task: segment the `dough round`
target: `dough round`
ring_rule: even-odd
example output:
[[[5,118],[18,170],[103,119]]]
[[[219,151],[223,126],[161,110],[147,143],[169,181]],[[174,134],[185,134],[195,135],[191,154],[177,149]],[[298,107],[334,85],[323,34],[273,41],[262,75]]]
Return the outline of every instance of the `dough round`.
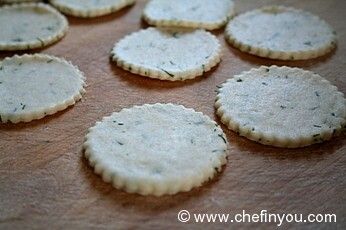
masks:
[[[116,44],[112,51],[113,60],[117,63],[118,66],[133,73],[157,79],[173,81],[191,79],[204,74],[221,61],[221,46],[217,38],[210,33],[203,30],[184,30],[170,29],[148,28],[127,36]]]
[[[50,0],[50,3],[63,13],[74,16],[79,17],[88,18],[101,16],[109,14],[117,11],[127,6],[134,4],[136,0],[79,0]]]
[[[84,92],[85,79],[82,73],[74,66],[63,59],[52,56],[40,54],[30,55],[26,55],[20,56],[14,56],[10,58],[5,58],[0,64],[0,121],[5,122],[9,121],[13,123],[24,122],[28,122],[35,119],[39,119],[65,109],[79,100]]]
[[[63,37],[68,29],[68,23],[65,17],[53,8],[48,5],[41,3],[25,3],[19,4],[7,5],[0,7],[0,26],[1,30],[0,35],[0,50],[24,50],[38,48],[50,45]]]
[[[345,125],[346,113],[345,99],[342,93],[338,91],[336,87],[332,85],[326,80],[318,75],[311,72],[296,68],[271,66],[272,67],[263,67],[245,72],[229,80],[223,84],[219,91],[216,102],[217,114],[221,117],[221,121],[231,129],[248,138],[266,145],[271,145],[279,147],[286,147],[293,148],[305,146],[331,139],[333,135],[338,134]]]
[[[150,0],[144,10],[143,17],[149,24],[157,26],[172,26],[176,27],[199,28],[210,30],[217,29],[225,25],[229,19],[234,15],[234,3],[230,0],[186,0]]]
[[[173,194],[183,191],[188,191],[195,187],[201,186],[203,182],[213,178],[226,162],[226,155],[227,143],[225,135],[219,126],[207,116],[182,106],[170,104],[157,104],[147,105],[137,106],[114,113],[110,117],[106,117],[89,130],[84,144],[85,154],[96,173],[101,175],[104,181],[112,183],[115,188],[122,189],[130,193],[138,193],[144,195],[152,195],[159,196],[167,194]]]
[[[297,9],[280,6],[270,6],[254,10],[240,15],[231,20],[227,26],[226,31],[226,39],[234,46],[245,52],[259,56],[273,59],[290,60],[299,60],[315,58],[326,54],[336,47],[336,32],[324,21],[318,17],[310,13]]]

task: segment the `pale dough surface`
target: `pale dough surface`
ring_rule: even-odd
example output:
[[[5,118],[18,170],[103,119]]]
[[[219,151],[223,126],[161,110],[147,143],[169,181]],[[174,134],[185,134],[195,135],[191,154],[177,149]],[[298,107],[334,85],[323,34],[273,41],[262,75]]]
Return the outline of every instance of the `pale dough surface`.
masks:
[[[227,126],[241,135],[264,144],[272,145],[280,147],[300,147],[330,139],[333,135],[339,133],[345,124],[346,114],[345,99],[342,93],[338,91],[336,87],[332,85],[326,80],[318,75],[311,72],[296,68],[271,66],[254,69],[236,76],[223,84],[219,91],[216,104],[217,112]]]
[[[190,79],[200,75],[209,70],[220,62],[221,58],[221,46],[217,38],[210,33],[203,30],[176,30],[168,29],[148,28],[134,33],[124,38],[116,44],[112,51],[113,59],[121,67],[134,73],[149,77],[173,81]]]
[[[136,0],[50,0],[51,5],[52,4],[64,13],[71,15],[79,17],[93,17],[105,15],[114,12],[134,3]]]
[[[226,163],[226,156],[227,142],[222,130],[216,123],[206,116],[191,109],[186,109],[185,107],[171,104],[155,104],[149,105],[137,106],[114,113],[109,117],[104,118],[101,122],[97,122],[95,126],[89,129],[84,146],[85,154],[96,173],[101,174],[104,180],[113,184],[116,188],[123,189],[127,192],[158,196],[166,194],[174,194],[181,191],[188,191],[213,177],[216,172],[221,170],[221,166]]]
[[[333,30],[327,23],[316,16],[304,11],[286,7],[278,6],[269,6],[261,9],[257,9],[240,15],[231,20],[226,29],[226,36],[232,44],[246,52],[275,59],[306,59],[320,56],[331,50],[336,44],[336,34]]]
[[[145,8],[143,15],[145,20],[150,24],[158,26],[173,26],[197,28],[212,29],[217,29],[224,25],[233,14],[234,3],[230,0],[173,0],[175,1],[167,0],[150,0]]]
[[[0,114],[2,122],[10,121],[14,123],[22,121],[27,122],[32,120],[41,118],[47,115],[52,114],[65,108],[79,100],[84,92],[84,75],[73,65],[62,59],[51,56],[39,54],[31,55],[16,56],[4,59],[0,64]]]
[[[0,37],[0,50],[21,50],[37,48],[49,45],[63,37],[68,28],[68,24],[66,18],[53,8],[48,5],[41,3],[22,3],[24,4],[6,5],[0,8],[0,26],[1,30]]]

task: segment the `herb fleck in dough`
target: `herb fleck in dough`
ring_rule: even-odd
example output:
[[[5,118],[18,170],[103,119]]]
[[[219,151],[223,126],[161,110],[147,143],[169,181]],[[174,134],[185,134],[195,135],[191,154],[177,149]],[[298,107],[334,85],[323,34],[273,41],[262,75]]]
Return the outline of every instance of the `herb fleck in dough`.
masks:
[[[331,139],[334,135],[338,134],[346,123],[346,112],[345,99],[342,93],[338,91],[336,87],[332,85],[326,80],[318,75],[311,72],[296,68],[270,66],[272,67],[262,67],[248,71],[234,77],[223,84],[219,91],[216,103],[217,113],[221,118],[222,122],[227,125],[231,129],[248,138],[266,145],[271,145],[279,147],[287,147],[292,148],[305,146]]]
[[[229,42],[236,47],[245,52],[260,56],[274,59],[289,60],[300,60],[313,58],[324,55],[332,50],[336,45],[336,33],[327,23],[316,16],[304,11],[281,6],[269,6],[261,9],[254,10],[240,15],[231,20],[227,26],[226,31],[226,37]]]
[[[66,18],[53,8],[48,5],[40,3],[22,3],[24,4],[6,5],[0,8],[0,26],[1,30],[0,37],[0,50],[24,50],[38,48],[51,44],[62,38],[68,29],[68,24]]]
[[[0,64],[0,117],[2,122],[11,122],[15,123],[22,122],[28,122],[35,119],[39,119],[47,115],[55,113],[64,109],[73,104],[80,99],[85,91],[84,88],[85,84],[83,75],[76,67],[64,60],[52,56],[40,54],[30,55],[16,56],[9,58],[5,58]]]
[[[221,59],[221,46],[217,38],[213,35],[203,30],[178,30],[168,29],[148,28],[127,36],[116,44],[112,51],[113,60],[122,68],[136,74],[153,78],[172,81],[191,79],[204,74],[219,63]]]
[[[78,17],[84,17],[86,18],[91,17],[95,17],[105,15],[119,10],[127,6],[134,4],[136,0],[72,0],[50,0],[50,3],[59,9],[61,12]]]
[[[201,28],[210,30],[217,29],[225,25],[234,12],[234,3],[230,0],[187,0],[150,0],[144,10],[143,17],[149,24],[157,26],[170,26],[194,28]]]
[[[195,187],[201,186],[203,182],[213,178],[217,171],[221,171],[221,166],[226,163],[226,156],[227,142],[222,130],[216,123],[206,116],[191,109],[186,109],[185,107],[171,104],[156,104],[152,105],[135,106],[129,109],[124,109],[105,118],[90,129],[84,144],[85,154],[96,173],[101,175],[104,181],[112,183],[114,187],[125,190],[130,193],[138,193],[144,195],[152,195],[159,196],[167,194],[173,194],[184,191],[188,191]]]

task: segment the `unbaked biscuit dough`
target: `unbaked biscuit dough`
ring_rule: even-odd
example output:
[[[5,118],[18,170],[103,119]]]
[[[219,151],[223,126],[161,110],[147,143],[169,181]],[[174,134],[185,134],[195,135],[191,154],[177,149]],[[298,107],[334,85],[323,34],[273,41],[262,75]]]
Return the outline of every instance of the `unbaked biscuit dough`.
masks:
[[[64,36],[68,28],[68,23],[65,17],[49,5],[41,3],[25,3],[21,4],[7,5],[0,7],[0,26],[1,30],[0,35],[0,50],[24,50],[44,47],[56,42]]]
[[[219,91],[216,102],[217,114],[221,117],[221,121],[232,130],[250,139],[266,145],[270,145],[281,147],[296,148],[322,142],[330,139],[341,131],[346,122],[346,112],[345,99],[342,93],[334,86],[317,74],[297,68],[271,66],[269,67],[262,66],[262,67],[245,72],[230,79],[222,85]]]
[[[269,6],[262,8],[247,12],[236,17],[228,23],[226,30],[226,39],[234,46],[245,52],[259,56],[273,59],[290,60],[299,60],[315,58],[326,54],[336,47],[336,32],[324,21],[311,13],[296,9],[282,6]]]
[[[130,193],[138,193],[142,195],[152,195],[159,196],[167,194],[171,195],[184,191],[188,191],[195,187],[201,186],[205,182],[214,177],[217,172],[221,171],[221,167],[226,163],[227,140],[220,127],[208,117],[192,109],[188,109],[180,105],[166,104],[157,104],[149,105],[144,105],[122,110],[104,118],[93,127],[89,129],[84,146],[86,157],[96,173],[101,175],[104,181],[112,183],[115,188],[122,189]]]
[[[162,80],[174,81],[191,79],[204,74],[221,61],[221,46],[217,38],[210,33],[203,30],[187,30],[177,29],[147,28],[131,34],[116,43],[112,51],[112,57],[118,66],[133,73],[152,78],[156,78]]]
[[[42,54],[26,55],[20,56],[14,56],[10,58],[6,58],[0,62],[0,121],[16,123],[21,122],[27,122],[38,119],[65,109],[73,104],[80,99],[85,91],[85,76],[74,66],[63,59],[52,56]]]

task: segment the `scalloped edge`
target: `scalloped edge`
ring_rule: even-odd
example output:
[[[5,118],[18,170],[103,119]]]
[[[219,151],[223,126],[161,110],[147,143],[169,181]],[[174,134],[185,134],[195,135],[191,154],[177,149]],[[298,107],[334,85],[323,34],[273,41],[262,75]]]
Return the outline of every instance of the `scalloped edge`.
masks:
[[[36,111],[32,111],[27,113],[19,114],[15,114],[7,113],[5,114],[0,112],[0,122],[5,123],[10,122],[14,123],[25,122],[31,122],[29,121],[40,119],[46,116],[54,114],[60,111],[64,110],[68,107],[73,105],[82,98],[86,91],[83,89],[87,86],[85,82],[86,79],[83,73],[75,66],[70,62],[66,61],[65,59],[54,56],[43,54],[35,54],[31,55],[29,54],[25,54],[20,56],[19,55],[15,55],[11,57],[6,57],[4,60],[0,61],[0,66],[5,61],[15,61],[20,60],[29,61],[33,59],[50,60],[55,60],[55,61],[69,66],[74,68],[76,75],[82,80],[81,87],[74,95],[64,101],[56,104],[49,107],[39,107]]]
[[[208,61],[197,68],[190,69],[178,72],[174,72],[174,75],[168,73],[158,69],[142,67],[143,66],[133,64],[123,59],[116,54],[115,50],[118,44],[119,43],[131,36],[136,36],[141,33],[148,30],[155,30],[158,28],[150,27],[149,28],[140,30],[132,33],[126,36],[115,44],[111,52],[111,57],[114,62],[121,68],[134,74],[137,74],[142,76],[151,78],[155,79],[173,81],[183,81],[196,78],[203,75],[221,62],[222,52],[222,47],[218,39],[214,35],[207,31],[200,30],[208,34],[212,40],[216,43],[217,47],[215,52],[213,56],[211,56],[205,61]],[[161,29],[167,29],[166,27]]]
[[[336,86],[332,85],[329,81],[317,74],[310,71],[304,70],[296,67],[294,68],[285,66],[279,67],[275,65],[270,66],[262,66],[258,68],[253,68],[229,79],[220,86],[216,99],[215,104],[216,113],[219,117],[222,123],[226,125],[229,129],[235,132],[239,135],[247,138],[251,140],[262,144],[267,145],[284,148],[298,148],[308,146],[314,144],[323,142],[329,140],[334,136],[336,136],[340,134],[346,126],[346,109],[344,115],[343,122],[341,122],[340,126],[332,131],[328,129],[326,129],[320,132],[320,138],[317,142],[312,136],[306,137],[307,136],[302,136],[296,139],[288,138],[290,137],[279,138],[272,134],[268,134],[262,133],[257,130],[253,131],[248,127],[243,126],[232,118],[227,112],[225,108],[222,105],[222,88],[230,82],[234,81],[247,75],[254,71],[266,70],[275,68],[280,69],[284,71],[285,69],[301,71],[303,73],[310,74],[312,78],[316,78],[329,86],[331,90],[335,91],[335,94],[338,95],[344,99],[344,104],[346,104],[346,100],[343,93],[339,91]]]
[[[135,4],[135,0],[122,0],[122,1],[112,5],[110,5],[106,7],[95,8],[87,10],[80,10],[64,4],[56,1],[57,0],[49,0],[50,3],[60,11],[65,14],[77,17],[86,18],[90,18],[102,16],[110,14],[120,10],[128,6]]]
[[[28,42],[12,43],[1,43],[1,40],[0,43],[0,51],[5,51],[24,50],[28,50],[32,49],[41,48],[52,44],[64,37],[68,29],[68,22],[66,18],[62,14],[52,7],[46,4],[42,3],[18,3],[20,4],[15,4],[7,5],[0,7],[0,11],[4,9],[21,8],[31,7],[36,8],[41,8],[53,14],[62,22],[62,27],[58,30],[54,32],[56,33],[52,35],[45,38],[40,38],[39,40],[35,41]]]
[[[107,183],[110,183],[117,189],[125,191],[129,193],[136,193],[144,196],[149,195],[159,196],[168,195],[173,195],[179,192],[187,192],[196,187],[202,186],[206,182],[213,179],[216,174],[222,171],[222,166],[227,163],[227,159],[228,141],[222,129],[217,123],[207,116],[200,112],[197,112],[193,109],[185,107],[181,105],[177,105],[170,103],[165,104],[159,103],[154,104],[147,104],[134,106],[130,108],[125,108],[117,112],[112,113],[112,115],[105,117],[100,121],[96,122],[95,126],[89,128],[88,133],[85,138],[85,141],[83,145],[84,155],[88,161],[89,165],[94,168],[94,172],[102,177],[103,181]],[[224,152],[210,164],[210,167],[207,172],[197,178],[190,178],[187,181],[185,177],[180,181],[175,181],[175,183],[160,183],[156,183],[152,182],[147,184],[141,183],[141,181],[136,178],[127,177],[111,171],[104,167],[96,155],[93,151],[90,136],[93,129],[99,124],[111,118],[115,114],[125,111],[135,109],[140,109],[156,106],[163,106],[161,107],[171,106],[178,107],[186,111],[200,114],[205,119],[211,123],[220,134],[225,142],[221,142],[220,147],[223,147]]]
[[[195,21],[172,19],[166,19],[158,20],[153,18],[148,15],[147,11],[149,7],[149,1],[146,5],[143,11],[142,16],[143,20],[145,20],[149,25],[161,27],[178,27],[187,28],[200,29],[213,30],[218,29],[222,27],[227,24],[228,21],[233,17],[235,13],[234,8],[234,1],[230,1],[232,2],[232,6],[231,6],[228,14],[222,19],[218,21],[208,23],[206,22]]]
[[[305,14],[308,14],[313,17],[316,18],[330,28],[334,32],[332,40],[328,43],[321,47],[312,49],[297,51],[289,51],[291,52],[284,51],[274,50],[266,48],[257,47],[252,45],[245,44],[245,43],[235,38],[230,31],[230,28],[232,20],[227,24],[225,32],[225,37],[226,41],[236,48],[243,52],[247,53],[261,57],[266,58],[277,60],[291,61],[298,60],[304,60],[316,58],[325,55],[335,49],[337,45],[337,38],[336,33],[330,25],[325,21],[319,17],[309,12],[291,7],[273,5],[271,6],[266,6],[261,8],[246,12],[237,16],[238,17],[246,14],[264,10],[269,9],[276,8],[281,10],[301,12]]]

